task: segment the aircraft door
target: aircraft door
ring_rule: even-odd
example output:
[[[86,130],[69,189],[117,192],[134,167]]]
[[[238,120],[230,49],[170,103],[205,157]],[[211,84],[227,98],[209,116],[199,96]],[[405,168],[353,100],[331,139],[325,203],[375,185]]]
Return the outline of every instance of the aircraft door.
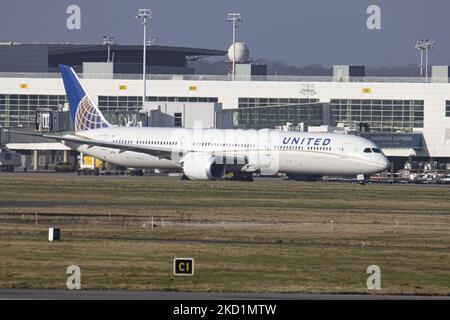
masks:
[[[271,130],[261,130],[259,139],[263,142],[264,146],[264,150],[260,157],[260,163],[262,164],[260,168],[261,174],[266,175],[271,175],[276,174],[279,170],[280,163],[279,162],[278,152],[276,152],[272,146],[275,141],[279,141],[278,132]]]

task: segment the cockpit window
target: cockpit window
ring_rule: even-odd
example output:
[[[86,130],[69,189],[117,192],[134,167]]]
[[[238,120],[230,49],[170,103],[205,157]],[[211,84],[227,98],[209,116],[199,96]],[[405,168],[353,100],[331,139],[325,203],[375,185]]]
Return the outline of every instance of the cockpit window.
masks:
[[[372,148],[372,151],[375,153],[382,153],[380,149],[376,148]]]
[[[370,153],[373,151],[369,148],[365,148],[364,151],[364,153]]]

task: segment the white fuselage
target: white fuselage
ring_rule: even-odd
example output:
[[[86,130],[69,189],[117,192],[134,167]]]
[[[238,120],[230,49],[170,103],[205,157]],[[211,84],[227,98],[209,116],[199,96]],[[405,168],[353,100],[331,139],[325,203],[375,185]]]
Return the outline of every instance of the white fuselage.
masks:
[[[279,173],[317,175],[346,175],[371,174],[385,170],[389,163],[387,159],[373,142],[357,136],[351,135],[325,133],[287,132],[267,129],[259,130],[205,129],[120,127],[110,127],[79,132],[76,135],[100,141],[104,141],[130,145],[165,148],[186,153],[219,154],[231,157],[235,156],[244,157],[247,161],[241,165],[243,170],[272,174]],[[96,146],[69,144],[68,145],[80,152],[111,163],[127,167],[138,168],[183,168],[183,159],[162,159],[150,154]]]

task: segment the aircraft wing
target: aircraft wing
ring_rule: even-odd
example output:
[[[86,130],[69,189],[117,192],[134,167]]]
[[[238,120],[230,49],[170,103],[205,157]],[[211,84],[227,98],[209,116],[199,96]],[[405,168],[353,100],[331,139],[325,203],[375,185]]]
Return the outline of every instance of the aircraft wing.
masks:
[[[25,132],[21,132],[5,129],[3,131],[21,135],[31,136],[35,136],[60,141],[64,141],[71,142],[82,145],[87,145],[90,147],[96,146],[109,148],[118,149],[120,154],[121,153],[126,151],[130,151],[144,153],[161,158],[171,159],[171,153],[177,151],[166,147],[159,146],[157,147],[153,146],[149,146],[130,144],[124,144],[106,141],[98,140],[91,139],[86,137],[74,134],[64,135],[65,136],[58,135],[42,134]]]
[[[185,154],[191,152],[197,152],[184,148],[177,149],[160,146],[153,146],[133,144],[124,144],[106,141],[90,139],[90,138],[74,134],[64,135],[65,136],[24,132],[20,132],[7,129],[3,129],[3,131],[21,135],[34,136],[61,141],[65,141],[83,145],[88,145],[88,147],[94,147],[94,146],[118,149],[120,153],[127,151],[129,151],[147,154],[163,159],[167,159],[172,160],[172,158],[175,154],[178,162]],[[213,156],[223,157],[225,163],[231,163],[245,164],[247,160],[246,156],[240,152],[239,154],[232,151],[215,151],[210,153]],[[207,151],[200,151],[203,153],[207,153]]]

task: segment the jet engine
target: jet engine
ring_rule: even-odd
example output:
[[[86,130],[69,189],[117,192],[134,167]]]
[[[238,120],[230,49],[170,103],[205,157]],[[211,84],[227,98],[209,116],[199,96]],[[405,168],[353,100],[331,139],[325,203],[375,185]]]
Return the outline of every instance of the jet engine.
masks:
[[[182,159],[183,167],[184,174],[191,180],[214,180],[224,178],[226,166],[222,157],[212,156],[210,154],[196,153],[189,153]]]

